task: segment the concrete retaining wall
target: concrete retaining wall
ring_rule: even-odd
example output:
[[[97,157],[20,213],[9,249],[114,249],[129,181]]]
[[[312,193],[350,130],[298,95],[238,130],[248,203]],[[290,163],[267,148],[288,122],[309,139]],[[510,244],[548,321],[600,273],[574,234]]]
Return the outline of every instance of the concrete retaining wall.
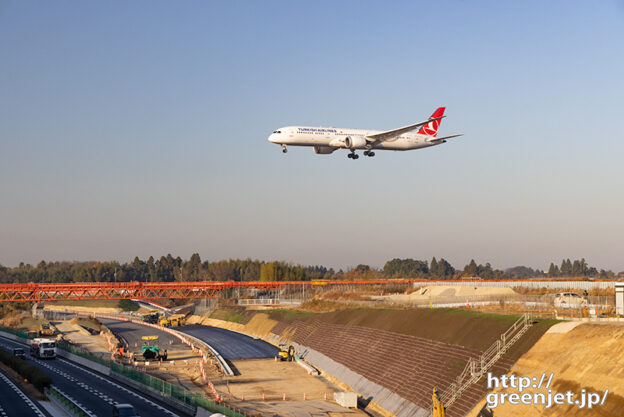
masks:
[[[66,351],[60,348],[57,348],[57,356],[62,357],[85,367],[91,369],[100,373],[108,376],[111,374],[111,370],[106,366]]]

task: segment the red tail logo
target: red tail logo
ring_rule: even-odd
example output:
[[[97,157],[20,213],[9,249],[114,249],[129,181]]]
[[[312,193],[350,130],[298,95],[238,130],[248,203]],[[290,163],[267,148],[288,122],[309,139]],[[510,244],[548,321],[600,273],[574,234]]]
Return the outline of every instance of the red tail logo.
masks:
[[[432,121],[423,126],[417,133],[419,134],[431,136],[435,137],[437,135],[437,131],[441,123],[441,119],[437,119],[439,120]],[[434,112],[430,118],[431,119],[443,116],[445,111],[445,107],[440,107]]]

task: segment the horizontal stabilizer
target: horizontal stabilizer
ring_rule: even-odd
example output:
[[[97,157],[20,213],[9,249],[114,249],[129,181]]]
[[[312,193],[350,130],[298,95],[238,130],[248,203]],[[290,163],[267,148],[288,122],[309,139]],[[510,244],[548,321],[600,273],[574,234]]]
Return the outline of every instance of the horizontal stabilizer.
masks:
[[[437,138],[433,138],[428,140],[428,142],[433,143],[441,141],[448,139],[454,138],[456,137],[463,136],[463,134],[457,134],[455,135],[448,136]]]

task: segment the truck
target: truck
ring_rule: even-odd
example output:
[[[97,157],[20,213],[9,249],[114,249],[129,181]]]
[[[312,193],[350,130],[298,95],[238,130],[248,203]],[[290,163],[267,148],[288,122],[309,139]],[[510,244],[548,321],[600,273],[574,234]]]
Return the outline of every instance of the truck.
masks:
[[[142,321],[152,324],[158,324],[159,320],[159,314],[157,310],[152,310],[147,313],[142,315]]]
[[[174,327],[183,326],[185,323],[186,319],[186,315],[184,314],[175,314],[169,317],[164,317],[160,320],[159,324],[162,326],[167,327]]]
[[[39,336],[53,336],[54,334],[54,328],[49,324],[51,323],[43,322],[40,324],[39,331]]]
[[[56,343],[54,339],[36,338],[31,341],[30,346],[30,355],[40,359],[47,358],[51,359],[56,357]]]

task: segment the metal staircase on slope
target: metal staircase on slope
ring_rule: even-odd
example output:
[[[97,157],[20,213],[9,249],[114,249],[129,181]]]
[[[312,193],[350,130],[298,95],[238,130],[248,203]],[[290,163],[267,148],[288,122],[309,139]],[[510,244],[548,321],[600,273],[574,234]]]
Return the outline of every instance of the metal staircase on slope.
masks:
[[[465,391],[473,384],[479,381],[487,372],[509,349],[524,333],[526,333],[532,324],[530,313],[525,313],[486,351],[477,359],[471,358],[462,372],[457,378],[441,396],[442,403],[444,404],[445,408],[451,406],[461,395]]]

